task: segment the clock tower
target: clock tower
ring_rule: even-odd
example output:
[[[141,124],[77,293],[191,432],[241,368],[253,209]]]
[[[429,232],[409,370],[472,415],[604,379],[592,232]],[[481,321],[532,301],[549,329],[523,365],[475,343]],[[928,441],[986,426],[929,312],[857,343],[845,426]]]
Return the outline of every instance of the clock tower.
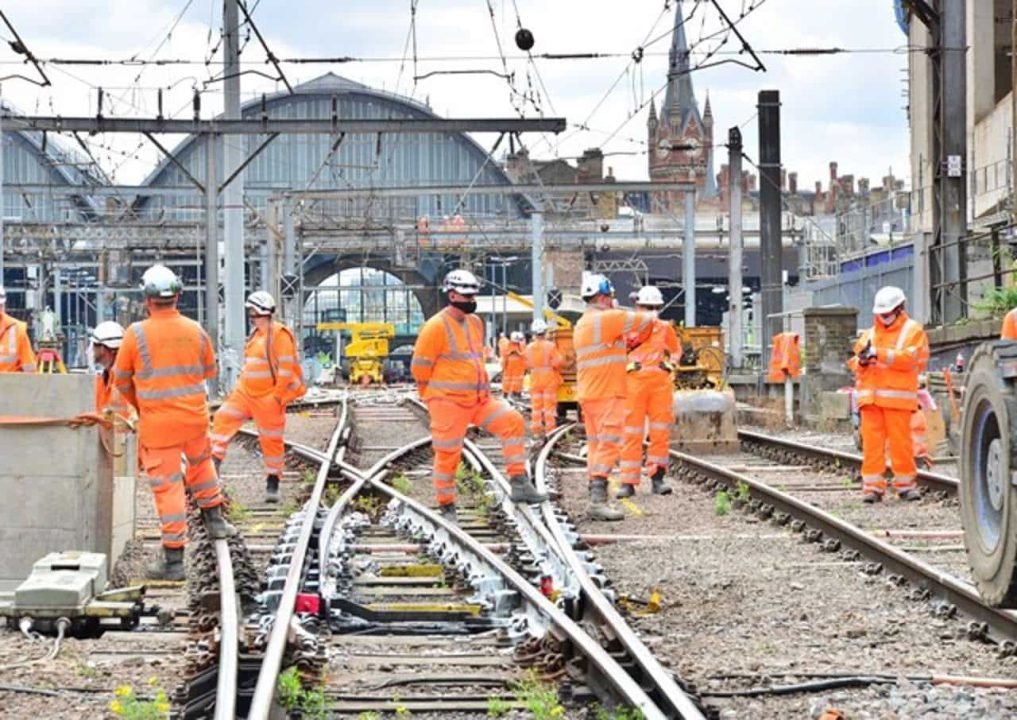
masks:
[[[701,115],[693,88],[688,41],[686,37],[681,2],[675,8],[675,20],[669,57],[668,83],[664,99],[658,115],[655,103],[651,100],[647,125],[649,174],[651,181],[693,181],[697,187],[697,200],[714,197],[717,193],[713,167],[713,137],[714,121],[708,96]],[[652,206],[654,212],[680,211],[682,202],[681,193],[671,192],[653,193]]]

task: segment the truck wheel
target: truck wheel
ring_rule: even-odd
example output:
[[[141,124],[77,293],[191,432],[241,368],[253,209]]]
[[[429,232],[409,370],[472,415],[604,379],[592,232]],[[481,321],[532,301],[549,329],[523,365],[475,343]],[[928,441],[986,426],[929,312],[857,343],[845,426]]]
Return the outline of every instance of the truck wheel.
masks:
[[[979,592],[987,603],[996,607],[1017,608],[1017,490],[1013,483],[1013,471],[1017,466],[1017,342],[995,341],[981,345],[972,356],[965,392],[960,431],[960,506],[968,561]]]

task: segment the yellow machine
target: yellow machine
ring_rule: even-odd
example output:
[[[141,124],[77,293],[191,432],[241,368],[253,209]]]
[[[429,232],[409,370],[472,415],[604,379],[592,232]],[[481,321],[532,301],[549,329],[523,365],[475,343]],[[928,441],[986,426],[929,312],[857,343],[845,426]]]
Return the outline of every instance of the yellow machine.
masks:
[[[560,418],[564,418],[567,411],[578,408],[576,388],[576,358],[573,343],[573,329],[572,324],[569,320],[549,309],[545,308],[543,312],[545,319],[551,324],[550,329],[553,333],[553,340],[564,361],[559,371],[562,381],[557,394],[557,413]],[[533,301],[508,290],[507,296],[527,307],[533,308]]]
[[[675,386],[678,390],[701,389],[723,389],[725,384],[724,375],[726,358],[723,348],[721,328],[716,326],[705,326],[689,328],[677,327],[676,331],[682,351],[682,357],[676,368],[675,377]]]
[[[343,357],[349,361],[349,379],[351,384],[368,385],[372,383],[383,384],[384,359],[389,355],[389,340],[395,337],[395,325],[388,323],[321,322],[317,326],[318,331],[350,332],[351,339],[343,349]]]

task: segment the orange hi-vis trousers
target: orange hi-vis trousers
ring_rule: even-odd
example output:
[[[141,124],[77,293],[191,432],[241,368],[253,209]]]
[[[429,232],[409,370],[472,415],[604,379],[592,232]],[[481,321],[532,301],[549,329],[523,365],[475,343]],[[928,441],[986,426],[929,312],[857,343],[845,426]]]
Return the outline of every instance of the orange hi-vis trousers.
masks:
[[[456,497],[456,474],[467,429],[472,424],[497,437],[501,443],[507,474],[512,476],[525,474],[525,424],[522,415],[510,407],[507,402],[489,396],[476,404],[465,407],[453,401],[440,398],[433,398],[427,401],[431,424],[432,444],[434,454],[433,479],[438,505],[454,504]]]
[[[536,435],[542,432],[550,433],[555,430],[556,424],[558,383],[549,384],[545,383],[535,384],[531,382],[530,392],[531,406],[531,433]]]
[[[139,449],[139,459],[150,483],[161,524],[162,545],[167,548],[181,548],[185,546],[187,525],[185,486],[199,508],[206,509],[222,504],[219,482],[211,458],[209,436],[205,434],[179,445],[156,448],[147,447],[142,444]]]
[[[213,457],[221,460],[225,457],[228,443],[246,421],[253,418],[258,429],[258,436],[263,458],[265,474],[281,476],[284,464],[284,451],[285,408],[270,394],[260,397],[252,397],[240,387],[237,387],[217,411],[214,417],[211,437]]]
[[[915,488],[917,468],[914,457],[911,430],[912,411],[905,409],[892,409],[869,404],[860,408],[863,453],[862,474],[864,493],[884,494],[887,484],[884,476],[886,469],[886,451],[888,445],[891,468],[894,476],[893,483],[895,490],[899,492]]]
[[[510,372],[504,372],[502,378],[502,392],[507,395],[510,394],[518,394],[522,392],[524,383],[524,371],[519,371],[513,370]]]
[[[587,464],[589,479],[600,478],[607,478],[619,461],[625,412],[625,398],[607,397],[587,400],[581,402],[587,441]]]
[[[651,476],[660,468],[668,468],[671,429],[674,422],[673,393],[670,377],[666,372],[656,369],[646,369],[629,373],[627,380],[626,416],[623,432],[624,440],[621,453],[620,470],[620,482],[636,485],[640,482],[643,454],[643,438],[648,429],[649,442],[646,460],[646,473]]]

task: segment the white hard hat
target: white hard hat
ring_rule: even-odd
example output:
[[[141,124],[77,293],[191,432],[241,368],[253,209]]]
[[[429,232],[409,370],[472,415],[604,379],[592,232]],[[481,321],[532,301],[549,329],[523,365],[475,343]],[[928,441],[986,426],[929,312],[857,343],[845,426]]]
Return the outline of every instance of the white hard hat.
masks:
[[[546,322],[542,319],[535,319],[531,324],[531,332],[534,334],[543,334],[547,332],[548,326]]]
[[[526,339],[521,331],[513,331],[510,336],[510,340],[514,342],[520,342]]]
[[[146,270],[142,277],[141,287],[146,297],[172,298],[178,295],[182,289],[182,285],[177,275],[165,265],[157,264]]]
[[[111,349],[119,349],[122,343],[124,335],[124,329],[119,323],[112,321],[104,321],[95,327],[91,334],[91,342],[96,345],[101,345]]]
[[[445,276],[443,284],[443,292],[454,291],[461,294],[470,296],[478,294],[480,290],[480,282],[476,276],[470,271],[462,269],[458,269],[452,271]]]
[[[904,292],[900,288],[893,286],[885,286],[878,291],[875,296],[872,313],[876,315],[888,313],[894,310],[905,303],[906,299]]]
[[[272,315],[276,308],[276,304],[275,300],[271,294],[265,291],[257,291],[250,294],[245,303],[245,307],[250,310],[253,310],[255,315],[262,316]]]
[[[664,305],[664,300],[660,291],[656,286],[645,286],[639,289],[635,300],[637,305],[646,306],[660,306]]]
[[[591,273],[584,273],[581,286],[581,296],[584,300],[588,300],[593,297],[599,294],[605,294],[613,297],[614,293],[613,286],[607,277],[601,274]]]

